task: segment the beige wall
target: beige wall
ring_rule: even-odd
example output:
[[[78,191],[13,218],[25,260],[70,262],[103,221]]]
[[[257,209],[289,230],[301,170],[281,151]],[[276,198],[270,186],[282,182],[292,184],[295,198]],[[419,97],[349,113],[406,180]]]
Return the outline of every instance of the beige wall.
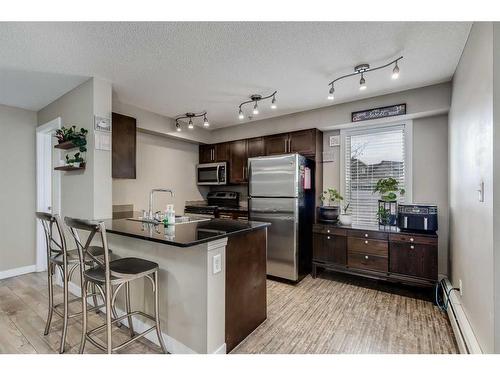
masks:
[[[427,117],[438,114],[444,114],[449,111],[451,87],[450,82],[441,84],[424,87],[342,104],[335,105],[273,118],[255,121],[227,128],[212,130],[212,142],[220,142],[297,130],[315,128],[325,131],[340,125],[350,123],[351,112],[371,108],[402,103],[407,103],[407,115],[412,116]]]
[[[87,165],[84,171],[67,173],[61,172],[54,173],[61,173],[61,215],[93,219],[111,218],[112,212],[111,151],[94,150],[94,115],[109,118],[111,113],[111,83],[93,78],[67,93],[38,112],[38,124],[41,125],[61,116],[62,126],[68,127],[76,124],[77,128],[82,127],[89,130],[87,138],[88,143],[86,157]]]
[[[500,72],[500,23],[496,21],[493,25],[494,32],[493,39],[493,57],[494,61],[493,74],[494,92],[493,90],[494,121],[493,142],[494,146],[493,150],[494,176],[494,211],[493,215],[494,251],[494,333],[495,338],[494,347],[496,353],[500,353],[500,244],[500,175],[498,165],[500,165]]]
[[[448,119],[446,115],[413,119],[413,184],[412,188],[413,202],[422,203],[433,203],[438,205],[439,239],[439,273],[444,275],[448,274]],[[342,177],[340,167],[340,146],[329,147],[329,135],[340,135],[338,130],[324,132],[323,144],[326,161],[323,165],[323,188],[332,187],[340,189],[340,181]],[[334,161],[328,161],[332,156]]]
[[[149,193],[151,189],[161,187],[174,189],[174,198],[172,199],[169,194],[159,193],[154,196],[156,210],[164,210],[167,203],[174,203],[177,215],[183,213],[185,201],[190,200],[199,200],[203,198],[196,184],[195,166],[198,162],[198,145],[161,136],[137,132],[137,179],[113,179],[113,204],[117,205],[124,204],[133,204],[136,211],[148,209]]]
[[[36,112],[0,105],[0,130],[2,134],[0,138],[0,205],[2,212],[0,216],[0,271],[35,265],[35,233],[36,223],[34,213],[36,209],[36,143],[35,139],[36,117]]]
[[[449,180],[451,280],[456,288],[462,279],[463,291],[461,302],[470,323],[483,351],[494,352],[493,267],[493,151],[493,43],[491,23],[474,23],[453,80],[452,102],[449,117],[449,151],[450,173]],[[477,191],[482,180],[486,191],[484,202],[479,201]]]

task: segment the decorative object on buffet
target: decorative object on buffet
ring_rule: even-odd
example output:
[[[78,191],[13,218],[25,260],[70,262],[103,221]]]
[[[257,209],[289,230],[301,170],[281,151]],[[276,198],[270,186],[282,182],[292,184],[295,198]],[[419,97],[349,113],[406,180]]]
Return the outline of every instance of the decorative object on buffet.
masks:
[[[348,214],[348,210],[350,203],[349,203],[343,207],[343,213],[341,213],[338,217],[339,220],[342,225],[347,225],[345,226],[352,225],[353,218],[352,220],[352,215]]]
[[[275,91],[271,94],[263,97],[262,95],[256,94],[251,95],[249,100],[242,102],[239,106],[239,111],[238,116],[240,120],[244,120],[245,116],[242,109],[244,105],[248,104],[253,103],[253,108],[252,113],[254,116],[260,114],[259,110],[258,103],[263,100],[266,100],[272,98],[270,108],[273,109],[277,109],[276,98],[277,91]],[[251,118],[250,115],[249,118]]]
[[[322,201],[322,206],[319,207],[319,214],[318,216],[320,221],[334,223],[338,221],[339,211],[340,211],[339,206],[340,202],[344,200],[344,199],[335,188],[329,188],[322,192],[320,196],[320,200]]]
[[[399,187],[399,182],[391,177],[389,178],[383,178],[378,180],[373,192],[380,194],[380,198],[378,201],[377,217],[380,225],[389,225],[393,226],[396,225],[397,219],[397,203],[398,195],[402,197],[405,193],[405,189]]]
[[[356,122],[381,118],[397,116],[406,114],[406,104],[399,104],[397,105],[389,106],[360,111],[352,112],[351,115],[351,121]]]
[[[210,124],[207,117],[207,112],[205,111],[203,112],[198,114],[190,112],[183,114],[185,115],[178,116],[175,120],[175,126],[177,131],[182,131],[180,122],[178,121],[185,119],[189,119],[188,124],[188,129],[194,129],[193,118],[198,118],[203,117],[203,127],[207,129],[210,125]]]
[[[394,64],[392,72],[392,79],[396,79],[399,77],[400,69],[398,65],[399,60],[403,59],[403,56],[401,56],[396,59],[391,61],[386,64],[377,67],[371,68],[369,64],[366,63],[360,64],[354,67],[354,73],[347,74],[339,77],[335,79],[328,84],[330,87],[329,92],[327,98],[329,100],[335,100],[335,83],[341,80],[354,76],[360,76],[359,87],[360,90],[363,91],[367,89],[366,81],[365,77],[366,73],[385,68]]]

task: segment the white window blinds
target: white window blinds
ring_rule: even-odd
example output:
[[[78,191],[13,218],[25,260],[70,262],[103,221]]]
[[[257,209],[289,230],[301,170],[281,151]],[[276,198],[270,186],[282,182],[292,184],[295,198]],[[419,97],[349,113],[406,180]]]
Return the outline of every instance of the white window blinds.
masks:
[[[391,177],[398,180],[401,188],[406,188],[405,143],[405,125],[398,125],[378,129],[351,131],[347,131],[344,138],[345,162],[345,177],[344,194],[345,202],[350,204],[348,211],[353,217],[353,224],[374,225],[378,224],[377,214],[379,194],[373,192],[376,183],[379,179]],[[403,196],[400,201],[405,201]]]

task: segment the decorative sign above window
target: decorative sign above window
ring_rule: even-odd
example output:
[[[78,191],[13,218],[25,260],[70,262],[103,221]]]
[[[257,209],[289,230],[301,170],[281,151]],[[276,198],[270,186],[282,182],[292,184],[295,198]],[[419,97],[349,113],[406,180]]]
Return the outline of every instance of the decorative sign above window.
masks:
[[[381,118],[388,117],[397,116],[406,114],[406,104],[399,104],[397,105],[383,107],[367,110],[352,112],[352,122],[356,122]]]

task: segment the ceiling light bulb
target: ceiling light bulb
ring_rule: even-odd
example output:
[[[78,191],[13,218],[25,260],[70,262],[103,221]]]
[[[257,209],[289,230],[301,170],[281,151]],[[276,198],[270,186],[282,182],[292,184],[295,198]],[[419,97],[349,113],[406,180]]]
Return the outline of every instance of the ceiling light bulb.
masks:
[[[256,101],[253,109],[253,113],[254,115],[258,115],[259,114],[258,105]]]
[[[359,90],[360,89],[361,91],[366,90],[367,86],[366,87],[366,82],[364,77],[362,73],[361,75],[360,84]]]
[[[397,60],[395,66],[396,67],[394,67],[392,75],[392,79],[398,79],[400,70],[398,66]]]
[[[204,120],[203,126],[205,127],[209,127],[210,125],[208,120],[206,116],[205,115]]]
[[[271,109],[275,109],[277,108],[275,96],[274,98],[274,95],[271,103]]]
[[[243,120],[244,119],[244,115],[241,109],[239,111],[239,116],[238,116],[240,120]]]
[[[188,128],[191,129],[195,128],[194,127],[193,124],[192,119],[190,119],[188,124]]]
[[[329,100],[334,100],[334,89],[333,84],[329,91],[329,94],[327,98]]]

